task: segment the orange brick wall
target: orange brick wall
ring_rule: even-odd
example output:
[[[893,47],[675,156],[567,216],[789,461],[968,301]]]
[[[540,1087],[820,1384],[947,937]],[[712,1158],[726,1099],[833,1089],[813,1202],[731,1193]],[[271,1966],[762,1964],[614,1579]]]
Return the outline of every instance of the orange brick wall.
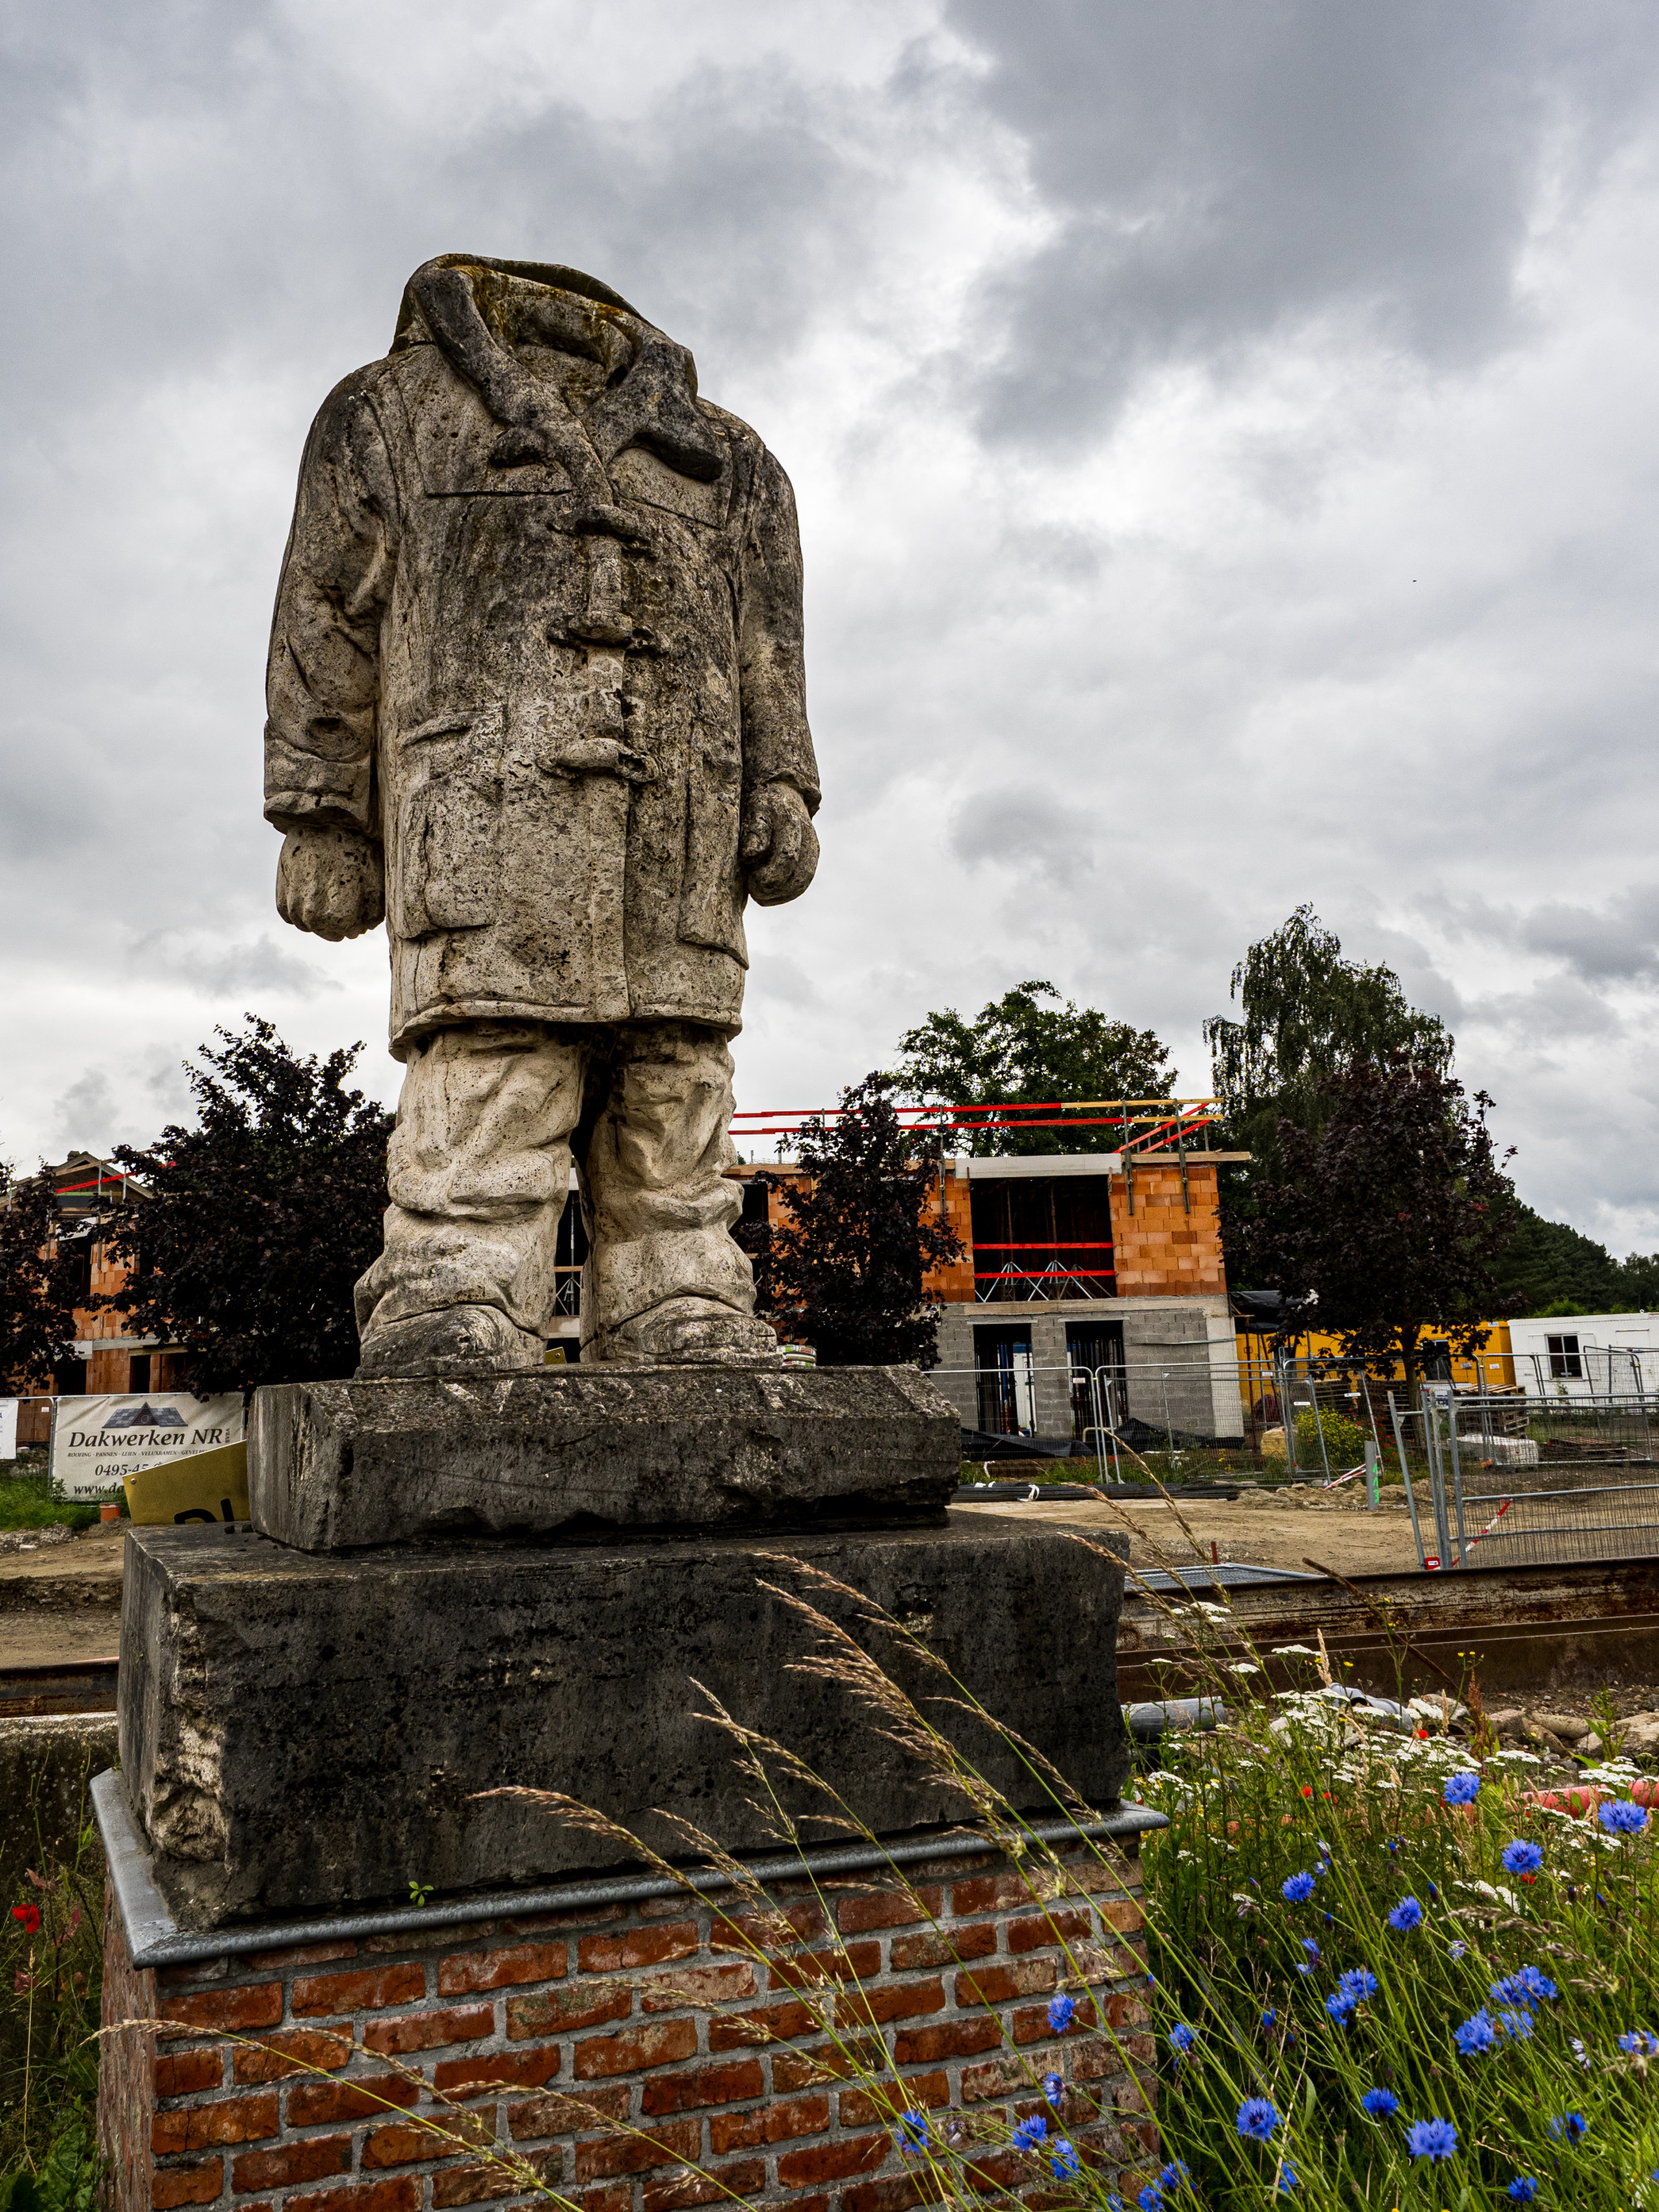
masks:
[[[1212,1166],[1195,1166],[1189,1160],[1187,1183],[1191,1211],[1183,1206],[1180,1167],[1136,1165],[1133,1176],[1135,1212],[1129,1212],[1127,1177],[1112,1178],[1111,1206],[1117,1294],[1121,1297],[1224,1294],[1226,1288],[1218,1216],[1217,1170]]]
[[[971,1186],[968,1178],[947,1172],[945,1182],[945,1224],[957,1235],[963,1249],[958,1261],[931,1269],[923,1278],[924,1297],[953,1303],[972,1302],[974,1296],[974,1264],[970,1194]],[[935,1183],[930,1203],[930,1218],[938,1220],[938,1188]]]

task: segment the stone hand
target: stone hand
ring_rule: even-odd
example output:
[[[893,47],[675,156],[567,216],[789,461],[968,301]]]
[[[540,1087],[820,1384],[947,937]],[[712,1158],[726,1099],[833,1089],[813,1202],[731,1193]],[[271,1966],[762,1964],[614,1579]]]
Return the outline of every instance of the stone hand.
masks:
[[[301,930],[335,941],[361,935],[380,925],[385,912],[384,866],[381,846],[356,830],[333,825],[316,825],[289,830],[285,836],[277,870],[276,896],[278,912],[285,921]]]
[[[748,895],[762,906],[785,903],[800,896],[813,880],[819,856],[819,844],[804,800],[792,786],[772,782],[752,790],[744,801],[740,854],[746,873]]]

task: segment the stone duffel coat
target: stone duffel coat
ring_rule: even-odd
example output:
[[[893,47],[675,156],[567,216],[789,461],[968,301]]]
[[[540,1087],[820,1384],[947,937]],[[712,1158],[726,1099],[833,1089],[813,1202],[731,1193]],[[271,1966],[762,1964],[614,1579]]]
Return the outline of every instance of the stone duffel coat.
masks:
[[[394,1054],[430,1030],[486,1018],[580,1024],[687,1018],[737,1030],[746,964],[738,827],[744,793],[769,781],[791,784],[813,811],[819,790],[804,698],[799,543],[788,478],[750,428],[696,396],[691,361],[594,281],[568,272],[466,261],[463,307],[489,324],[485,363],[434,339],[413,279],[392,352],[343,380],[321,408],[307,445],[275,614],[269,666],[265,815],[279,828],[347,823],[384,842]],[[503,427],[491,362],[562,410],[567,455]]]

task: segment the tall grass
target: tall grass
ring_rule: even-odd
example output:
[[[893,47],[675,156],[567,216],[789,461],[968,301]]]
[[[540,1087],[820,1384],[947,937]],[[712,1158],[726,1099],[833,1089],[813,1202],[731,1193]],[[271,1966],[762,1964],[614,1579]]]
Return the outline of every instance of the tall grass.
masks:
[[[1592,1772],[1571,1799],[1531,1788],[1531,1754],[1501,1751],[1480,1721],[1478,1686],[1461,1684],[1473,1734],[1458,1735],[1453,1693],[1395,1716],[1354,1708],[1316,1650],[1255,1653],[1224,1602],[1167,1607],[1193,1638],[1199,1674],[1227,1692],[1234,1716],[1215,1733],[1176,1739],[1138,1792],[1170,1819],[1145,1857],[1150,1963],[1119,1932],[1126,1869],[1109,1845],[1075,1832],[1054,1844],[1035,1835],[1034,1817],[1090,1815],[1048,1761],[1003,1728],[1023,1777],[1012,1796],[992,1788],[945,1733],[961,1708],[993,1718],[910,1630],[801,1561],[779,1559],[765,1588],[797,1613],[809,1639],[796,1671],[854,1697],[873,1736],[902,1747],[962,1805],[954,1844],[1006,1854],[1066,1955],[1048,2047],[1002,2046],[1010,2090],[998,2105],[929,2111],[902,2070],[839,1937],[815,1938],[805,1972],[798,1927],[717,1840],[680,1823],[684,1856],[724,1875],[730,1923],[757,1963],[781,1963],[821,2041],[820,2078],[864,2091],[889,2130],[917,2199],[964,2205],[1017,2198],[1069,2212],[1122,2212],[1121,2172],[1142,2212],[1216,2208],[1474,2208],[1528,2203],[1601,2212],[1659,2203],[1659,1900],[1649,1779],[1620,1759]],[[804,1783],[816,1793],[809,1823],[880,1845],[856,1812],[780,1744],[755,1734],[711,1698],[702,1717],[726,1734],[777,1842],[805,1850],[803,1820],[785,1808]],[[1147,2008],[1158,2033],[1161,2148],[1144,2156],[1134,2109],[1115,2109],[1070,2076],[1066,2039],[1105,1992],[1133,1993],[1106,2033],[1130,2081],[1145,2063]],[[507,2143],[481,2148],[422,2080],[428,2109],[400,2115],[500,2169],[502,2189],[568,2203]],[[598,1836],[700,1895],[696,1874],[646,1849],[600,1813],[547,1792],[512,1792]],[[912,1698],[886,1671],[884,1645],[924,1664],[933,1687]],[[1266,1698],[1268,1659],[1301,1664],[1305,1687]],[[931,1917],[925,1892],[890,1863],[878,1880],[908,1891],[919,1917]],[[834,1929],[836,1893],[814,1882],[814,1898]],[[581,2124],[638,2135],[594,2110]],[[854,1613],[856,1637],[822,1607]],[[948,1960],[951,1927],[933,1923]]]

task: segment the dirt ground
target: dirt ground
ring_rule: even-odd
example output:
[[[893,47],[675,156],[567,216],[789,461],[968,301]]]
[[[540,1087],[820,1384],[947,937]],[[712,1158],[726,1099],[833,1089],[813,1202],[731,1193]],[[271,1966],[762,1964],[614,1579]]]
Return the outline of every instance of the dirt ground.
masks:
[[[118,1649],[124,1523],[100,1524],[68,1540],[53,1540],[56,1532],[46,1530],[6,1531],[0,1553],[0,1667],[35,1667],[112,1656]]]
[[[1371,1511],[1356,1490],[1333,1495],[1281,1488],[1273,1492],[1242,1491],[1235,1500],[1179,1500],[1175,1510],[1163,1504],[1043,1501],[963,1505],[958,1510],[1009,1514],[1033,1520],[1131,1533],[1131,1565],[1145,1568],[1181,1564],[1197,1557],[1307,1571],[1309,1558],[1348,1576],[1415,1571],[1419,1560],[1402,1492],[1383,1492],[1384,1502]]]
[[[112,1656],[118,1648],[124,1523],[100,1524],[66,1541],[45,1530],[9,1531],[0,1539],[0,1667],[40,1666]],[[1242,1492],[1237,1501],[1182,1501],[1179,1508],[1206,1560],[1214,1544],[1222,1560],[1279,1566],[1303,1571],[1310,1557],[1348,1575],[1413,1571],[1418,1562],[1403,1503],[1366,1511],[1362,1501],[1304,1503],[1316,1494],[1281,1491],[1275,1493]],[[965,1506],[961,1510],[1012,1514],[1030,1519],[1133,1532],[1132,1564],[1156,1567],[1194,1558],[1194,1547],[1171,1510],[1161,1504],[1043,1502]]]

